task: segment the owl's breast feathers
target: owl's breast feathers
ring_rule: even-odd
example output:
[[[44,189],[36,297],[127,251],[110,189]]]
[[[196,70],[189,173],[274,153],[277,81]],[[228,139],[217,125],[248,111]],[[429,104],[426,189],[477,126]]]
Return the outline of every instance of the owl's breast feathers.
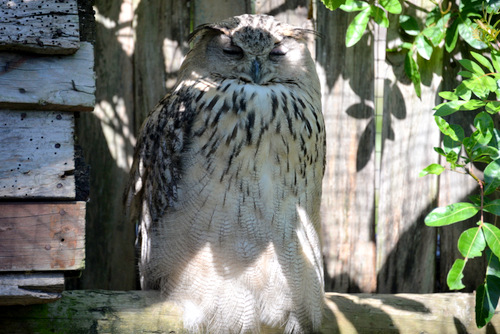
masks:
[[[320,223],[319,210],[325,159],[325,138],[319,91],[311,87],[300,87],[296,84],[271,84],[264,86],[243,83],[238,80],[211,81],[201,79],[182,83],[155,108],[146,121],[138,141],[131,178],[128,200],[141,223],[141,232],[148,241],[142,244],[141,272],[150,287],[159,284],[164,292],[187,305],[196,305],[197,313],[209,317],[223,317],[229,312],[236,315],[224,322],[243,330],[253,328],[256,321],[274,325],[287,321],[287,328],[316,328],[321,320],[323,293],[323,278],[319,236]],[[200,320],[191,319],[194,324]]]

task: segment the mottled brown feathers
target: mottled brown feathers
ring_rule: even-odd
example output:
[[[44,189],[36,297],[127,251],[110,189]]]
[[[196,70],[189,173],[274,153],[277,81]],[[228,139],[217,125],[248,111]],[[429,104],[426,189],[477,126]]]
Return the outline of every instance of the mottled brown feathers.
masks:
[[[131,171],[127,203],[132,221],[139,223],[141,256],[139,264],[143,288],[159,288],[164,296],[180,304],[184,309],[184,324],[191,332],[210,333],[258,333],[262,325],[281,328],[285,333],[312,333],[320,328],[323,308],[323,270],[320,239],[320,201],[325,162],[325,132],[321,107],[320,87],[314,64],[303,38],[309,31],[278,22],[273,17],[261,15],[245,15],[197,28],[193,34],[193,46],[180,69],[177,85],[151,112],[141,130]]]

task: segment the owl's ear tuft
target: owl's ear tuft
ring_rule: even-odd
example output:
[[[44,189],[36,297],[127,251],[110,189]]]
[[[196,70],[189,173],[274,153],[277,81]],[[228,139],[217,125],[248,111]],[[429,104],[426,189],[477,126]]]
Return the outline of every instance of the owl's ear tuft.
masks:
[[[230,36],[231,31],[238,25],[240,21],[237,17],[234,17],[218,23],[209,23],[200,25],[194,29],[192,33],[188,37],[188,42],[190,43],[195,42],[202,36],[207,33],[212,32],[216,32],[225,34]]]

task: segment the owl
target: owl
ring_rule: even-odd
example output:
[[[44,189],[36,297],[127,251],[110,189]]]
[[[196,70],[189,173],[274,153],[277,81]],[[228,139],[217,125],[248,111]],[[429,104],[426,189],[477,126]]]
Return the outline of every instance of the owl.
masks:
[[[312,31],[282,23],[267,15],[241,15],[218,23],[201,25],[190,36],[191,47],[179,71],[178,80],[172,91],[162,99],[145,120],[139,135],[126,198],[130,219],[139,225],[141,254],[139,260],[140,280],[144,289],[159,289],[164,296],[182,306],[184,326],[193,333],[259,333],[262,328],[280,328],[285,333],[311,333],[319,330],[324,306],[324,282],[320,238],[320,205],[325,162],[325,128],[322,115],[320,86],[314,63],[305,44]]]

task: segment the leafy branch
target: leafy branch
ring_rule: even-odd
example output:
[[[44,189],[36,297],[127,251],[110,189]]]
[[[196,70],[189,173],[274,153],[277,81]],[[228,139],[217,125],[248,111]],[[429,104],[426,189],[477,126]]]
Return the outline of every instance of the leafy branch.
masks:
[[[488,212],[496,217],[500,216],[500,199],[495,199],[495,194],[500,186],[500,130],[496,128],[492,117],[500,112],[500,43],[498,39],[500,32],[500,0],[461,0],[456,6],[450,1],[433,2],[435,7],[426,14],[422,26],[415,17],[405,13],[406,9],[398,0],[371,1],[349,0],[322,0],[326,7],[332,10],[339,9],[348,12],[359,12],[348,26],[345,40],[347,48],[354,45],[362,38],[370,20],[386,29],[389,25],[389,15],[399,15],[398,22],[403,35],[401,44],[387,52],[405,52],[405,72],[412,82],[417,96],[421,96],[421,81],[418,57],[429,61],[435,49],[444,47],[450,54],[463,41],[475,50],[459,62],[463,69],[458,73],[463,79],[453,91],[443,91],[438,94],[445,101],[434,107],[434,121],[443,135],[442,147],[434,147],[435,151],[444,158],[445,164],[432,163],[421,171],[420,176],[431,174],[439,175],[447,170],[461,173],[473,178],[479,186],[480,196],[470,196],[470,202],[461,202],[434,209],[425,217],[425,224],[432,227],[440,227],[454,224],[479,215],[477,226],[463,231],[459,238],[457,246],[463,258],[456,259],[448,273],[447,282],[450,289],[459,290],[465,287],[462,281],[464,269],[469,259],[485,256],[487,260],[486,279],[476,290],[476,325],[481,328],[491,320],[500,297],[500,229],[494,224],[484,221],[484,213]],[[448,123],[448,116],[457,112],[475,113],[473,133],[468,136],[460,125]],[[475,171],[474,164],[486,164],[482,174]]]

